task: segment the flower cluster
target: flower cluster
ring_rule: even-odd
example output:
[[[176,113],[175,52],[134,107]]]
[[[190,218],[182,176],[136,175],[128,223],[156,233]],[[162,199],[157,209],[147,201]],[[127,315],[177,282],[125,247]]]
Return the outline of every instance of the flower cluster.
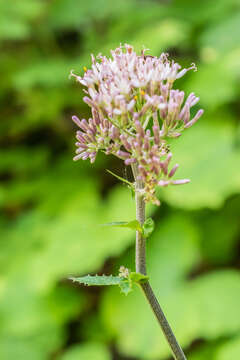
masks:
[[[169,172],[169,163],[172,156],[168,151],[167,138],[176,138],[180,136],[183,130],[192,126],[202,115],[203,110],[199,110],[192,119],[189,111],[199,100],[194,93],[190,94],[184,102],[185,92],[172,89],[174,81],[182,76],[190,69],[196,70],[194,63],[190,68],[181,70],[181,65],[169,60],[166,54],[162,54],[159,58],[145,55],[145,50],[138,56],[131,45],[124,45],[111,52],[111,59],[100,55],[96,58],[92,55],[92,64],[91,69],[84,68],[83,77],[71,73],[85,88],[86,96],[82,99],[92,108],[92,117],[87,120],[73,116],[73,120],[80,129],[77,133],[76,154],[73,160],[88,159],[94,163],[98,150],[103,151],[107,154],[112,154],[124,160],[126,165],[137,164],[139,177],[145,184],[144,195],[146,201],[151,201],[157,204],[159,203],[155,195],[155,186],[166,186],[170,184],[183,184],[189,180],[171,180],[178,167],[176,164]]]

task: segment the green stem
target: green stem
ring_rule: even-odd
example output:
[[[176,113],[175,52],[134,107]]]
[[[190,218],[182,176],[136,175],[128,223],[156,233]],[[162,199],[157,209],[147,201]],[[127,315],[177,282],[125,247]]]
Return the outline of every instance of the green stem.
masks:
[[[144,283],[140,285],[149,304],[155,316],[171,349],[175,360],[187,360],[169,324],[157,299],[153,291],[149,282]],[[136,218],[141,225],[145,222],[145,206],[144,197],[142,193],[144,186],[143,182],[138,179],[138,169],[136,164],[132,164],[132,169],[135,180],[135,190],[136,212]],[[138,230],[136,233],[136,251],[135,255],[136,271],[142,274],[147,275],[146,266],[146,240]]]

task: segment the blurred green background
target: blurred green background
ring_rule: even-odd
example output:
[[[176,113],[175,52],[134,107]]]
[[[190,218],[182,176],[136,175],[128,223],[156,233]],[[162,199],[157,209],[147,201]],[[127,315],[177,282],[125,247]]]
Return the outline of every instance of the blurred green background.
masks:
[[[0,223],[1,227],[0,250],[0,360],[153,360],[170,359],[168,349],[154,318],[138,288],[126,298],[115,288],[86,288],[78,286],[66,280],[69,275],[117,273],[119,266],[124,265],[134,268],[134,234],[129,230],[101,227],[97,225],[110,221],[129,220],[134,218],[134,202],[128,189],[105,172],[106,167],[121,176],[126,176],[124,168],[116,159],[100,155],[93,167],[83,160],[73,164],[75,126],[71,122],[71,115],[88,116],[90,111],[82,101],[83,92],[78,84],[68,78],[71,69],[82,75],[83,66],[90,66],[90,53],[109,54],[109,50],[127,41],[140,51],[144,44],[154,56],[166,51],[184,67],[196,62],[199,71],[189,73],[175,84],[189,93],[193,91],[201,97],[200,105],[206,112],[199,122],[172,145],[175,161],[180,163],[179,176],[192,178],[189,185],[168,189],[158,193],[163,202],[160,208],[148,208],[158,226],[148,242],[148,270],[158,297],[174,329],[190,360],[231,360],[240,358],[240,156],[239,87],[240,73],[240,0],[177,0],[173,1],[121,0],[0,0]]]

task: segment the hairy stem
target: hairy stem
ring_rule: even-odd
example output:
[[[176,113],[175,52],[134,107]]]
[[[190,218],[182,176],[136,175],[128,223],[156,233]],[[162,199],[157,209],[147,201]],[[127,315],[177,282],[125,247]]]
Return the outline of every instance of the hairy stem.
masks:
[[[175,336],[169,324],[157,299],[153,291],[149,282],[145,282],[140,285],[149,304],[153,312],[156,317],[159,324],[170,347],[175,360],[186,360],[184,353],[177,341]],[[145,205],[144,198],[142,192],[144,185],[138,178],[138,169],[136,164],[132,164],[132,169],[135,180],[135,190],[136,212],[136,218],[141,225],[145,222]],[[136,272],[146,275],[147,274],[146,267],[146,240],[138,230],[136,233],[136,250],[135,254]]]

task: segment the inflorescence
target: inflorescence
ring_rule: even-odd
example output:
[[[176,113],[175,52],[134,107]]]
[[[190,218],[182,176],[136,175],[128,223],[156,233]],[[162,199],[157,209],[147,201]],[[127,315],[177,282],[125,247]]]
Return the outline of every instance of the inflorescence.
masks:
[[[146,202],[152,202],[159,205],[159,201],[156,197],[155,190],[157,186],[165,187],[171,184],[175,185],[188,183],[189,179],[176,180],[172,179],[178,167],[178,163],[169,170],[169,165],[172,155],[168,150],[167,139],[179,137],[184,129],[191,127],[200,117],[204,113],[201,108],[192,119],[189,111],[199,100],[194,93],[190,94],[184,102],[185,92],[172,89],[174,81],[180,78],[191,69],[196,70],[194,63],[190,68],[181,70],[181,65],[169,60],[167,54],[163,53],[160,57],[147,56],[143,50],[141,55],[137,55],[132,46],[126,44],[111,52],[111,58],[100,55],[96,59],[92,54],[92,64],[91,69],[84,68],[84,75],[80,76],[70,73],[85,87],[84,91],[87,95],[82,99],[91,107],[92,117],[87,120],[72,116],[73,120],[80,129],[76,135],[77,140],[76,144],[77,148],[74,160],[83,159],[89,159],[93,163],[99,150],[116,156],[124,161],[126,165],[136,164],[138,168],[139,178],[144,184],[144,197]]]

